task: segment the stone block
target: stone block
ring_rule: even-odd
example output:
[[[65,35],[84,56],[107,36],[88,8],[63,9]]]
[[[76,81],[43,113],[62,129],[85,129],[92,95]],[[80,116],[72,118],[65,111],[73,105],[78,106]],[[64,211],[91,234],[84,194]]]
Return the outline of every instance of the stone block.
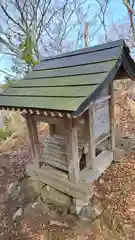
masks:
[[[89,205],[83,207],[80,212],[78,216],[83,220],[90,221],[94,221],[96,218],[97,217],[95,211],[93,209],[91,204],[87,204]]]
[[[71,198],[72,199],[70,196],[66,195],[59,191],[49,186],[45,186],[44,188],[43,186],[41,193],[41,197],[42,201],[48,204],[49,205],[53,205],[59,213],[68,213],[69,211],[70,206],[71,202]]]
[[[125,153],[124,149],[119,148],[115,148],[114,153],[114,161],[116,162],[120,162],[122,157],[126,154]]]

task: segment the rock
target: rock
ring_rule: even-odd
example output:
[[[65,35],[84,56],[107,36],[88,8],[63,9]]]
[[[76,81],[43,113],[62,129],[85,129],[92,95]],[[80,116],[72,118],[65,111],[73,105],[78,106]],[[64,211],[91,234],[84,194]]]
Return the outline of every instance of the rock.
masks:
[[[92,201],[92,208],[94,211],[97,217],[101,215],[103,211],[103,209],[100,199],[96,198],[95,197]]]
[[[37,181],[32,179],[32,178],[29,177],[29,178],[24,179],[23,185],[26,184],[28,188],[29,186],[31,188],[38,194],[40,194],[42,190],[43,187],[46,186],[45,184],[39,181],[37,184]],[[38,188],[37,186],[38,183]]]
[[[83,220],[91,220],[92,221],[96,219],[96,215],[94,210],[93,212],[92,205],[90,204],[88,205],[83,207],[80,212],[78,216]]]
[[[19,194],[20,190],[20,187],[18,186],[18,182],[13,182],[15,183],[11,183],[8,187],[7,191],[8,195],[12,195],[13,196]]]
[[[65,222],[55,221],[57,220],[53,221],[55,220],[51,220],[50,223],[50,225],[55,225],[60,227],[64,227],[68,228],[68,224]]]
[[[79,214],[79,217],[84,220],[92,220],[92,221],[96,219],[96,218],[102,214],[103,210],[101,203],[101,201],[99,199],[95,198],[88,204],[85,204],[82,208]]]
[[[74,201],[72,199],[70,206],[70,212],[73,216],[74,215],[76,214],[76,210]]]
[[[88,202],[85,202],[81,200],[77,199],[73,199],[74,204],[75,208],[75,211],[77,215],[80,213],[83,207],[88,205]]]
[[[135,213],[135,207],[131,208],[128,210],[133,213]]]
[[[17,219],[22,217],[23,212],[22,208],[20,208],[13,214],[12,219],[13,221],[17,220]]]
[[[117,235],[114,235],[112,231],[105,226],[103,228],[103,232],[104,240],[112,240],[121,239],[115,236]]]
[[[97,232],[101,232],[101,228],[102,224],[100,219],[97,219],[91,223],[90,228],[91,231],[97,233]]]
[[[116,144],[117,146],[122,148],[126,151],[128,151],[131,146],[130,143],[130,139],[127,137],[119,137],[121,138],[116,138]]]
[[[23,195],[24,196],[23,200],[23,204],[25,205],[31,202],[34,202],[38,197],[40,195],[41,189],[43,185],[39,184],[38,192],[37,190],[36,192],[37,183],[36,181],[31,179],[32,178],[25,178],[21,181],[20,181],[19,185],[20,189],[20,195]]]
[[[114,161],[116,162],[120,162],[122,157],[123,157],[125,153],[124,149],[119,148],[115,148],[114,153]]]
[[[131,239],[131,235],[132,235],[131,231],[132,227],[130,224],[123,224],[122,229],[124,233],[124,235],[128,236],[128,239]]]
[[[24,216],[28,216],[29,218],[33,217],[37,217],[45,215],[49,213],[50,213],[50,209],[48,205],[46,204],[44,204],[40,201],[36,201],[38,202],[30,203],[24,210]]]
[[[42,188],[41,197],[42,201],[50,205],[56,206],[55,207],[57,212],[58,211],[60,213],[68,213],[69,211],[70,206],[71,202],[71,197],[67,195],[66,195],[59,191],[51,187],[47,186],[48,187],[44,187]]]
[[[99,180],[99,184],[104,184],[104,179],[100,178]]]

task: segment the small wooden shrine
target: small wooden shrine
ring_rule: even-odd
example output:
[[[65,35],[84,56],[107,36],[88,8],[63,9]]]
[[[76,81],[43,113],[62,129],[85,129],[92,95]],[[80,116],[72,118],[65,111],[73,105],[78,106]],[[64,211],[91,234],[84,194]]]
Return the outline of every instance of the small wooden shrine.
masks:
[[[123,40],[120,40],[88,48],[82,49],[43,59],[25,78],[16,82],[13,86],[1,93],[0,98],[0,109],[20,110],[25,117],[29,132],[34,163],[27,167],[27,174],[35,179],[51,186],[56,189],[77,199],[88,200],[92,194],[92,184],[105,170],[111,163],[113,159],[113,153],[115,149],[115,130],[114,107],[114,99],[113,80],[129,77],[134,80],[135,76],[135,65],[129,53],[129,49]],[[39,141],[37,131],[37,124],[39,121],[48,123],[50,128],[50,134],[46,139],[43,154],[41,154]]]

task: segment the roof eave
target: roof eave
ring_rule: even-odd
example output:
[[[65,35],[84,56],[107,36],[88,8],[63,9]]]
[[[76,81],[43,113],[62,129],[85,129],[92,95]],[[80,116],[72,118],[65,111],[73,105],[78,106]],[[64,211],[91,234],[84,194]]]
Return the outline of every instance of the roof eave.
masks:
[[[135,80],[135,64],[134,60],[133,60],[128,52],[128,50],[129,49],[125,48],[123,50],[123,59],[122,63],[123,67],[124,68],[126,72],[128,77],[131,78],[134,82]]]
[[[73,117],[77,117],[81,115],[89,108],[90,102],[96,99],[96,97],[101,91],[110,81],[114,80],[117,73],[122,65],[123,59],[123,54],[121,54],[121,55],[118,59],[115,65],[110,72],[103,82],[99,85],[95,91],[82,103],[72,115]]]
[[[95,99],[98,93],[105,87],[107,83],[114,80],[121,66],[125,69],[126,72],[128,77],[129,77],[133,80],[135,80],[135,63],[131,57],[129,53],[129,49],[126,44],[125,44],[122,50],[122,54],[121,55],[118,59],[114,67],[113,67],[111,71],[106,78],[98,88],[82,103],[72,115],[73,117],[77,117],[83,114],[89,107],[91,101]]]

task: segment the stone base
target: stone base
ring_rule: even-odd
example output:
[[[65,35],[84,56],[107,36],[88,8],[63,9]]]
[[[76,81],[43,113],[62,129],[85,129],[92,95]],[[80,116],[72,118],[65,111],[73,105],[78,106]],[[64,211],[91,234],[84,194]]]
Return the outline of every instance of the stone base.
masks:
[[[116,146],[119,148],[124,149],[125,152],[129,152],[128,151],[133,149],[134,146],[135,148],[135,138],[129,137],[118,137],[120,138],[116,138]]]
[[[113,157],[114,155],[114,162],[120,162],[122,158],[125,154],[125,153],[124,149],[119,148],[115,148],[114,153]]]
[[[66,214],[69,213],[70,206],[72,198],[70,196],[66,195],[59,191],[49,186],[45,185],[44,186],[41,191],[40,196],[42,201],[46,204],[49,204],[47,205],[54,207],[57,212]]]
[[[59,214],[69,214],[69,213],[74,215],[79,216],[79,218],[92,221],[98,216],[102,213],[102,209],[100,200],[94,196],[92,200],[85,201],[87,202],[77,199],[73,198],[43,183],[39,185],[38,190],[38,194],[36,195],[33,194],[33,196],[37,196],[37,199],[40,199],[44,205],[46,205],[52,210],[58,213]],[[37,185],[36,181],[31,179],[32,178],[27,178],[22,181],[21,182],[21,190],[23,185],[23,190],[25,193],[25,187],[27,190],[29,185],[33,189],[33,191],[37,192]]]

